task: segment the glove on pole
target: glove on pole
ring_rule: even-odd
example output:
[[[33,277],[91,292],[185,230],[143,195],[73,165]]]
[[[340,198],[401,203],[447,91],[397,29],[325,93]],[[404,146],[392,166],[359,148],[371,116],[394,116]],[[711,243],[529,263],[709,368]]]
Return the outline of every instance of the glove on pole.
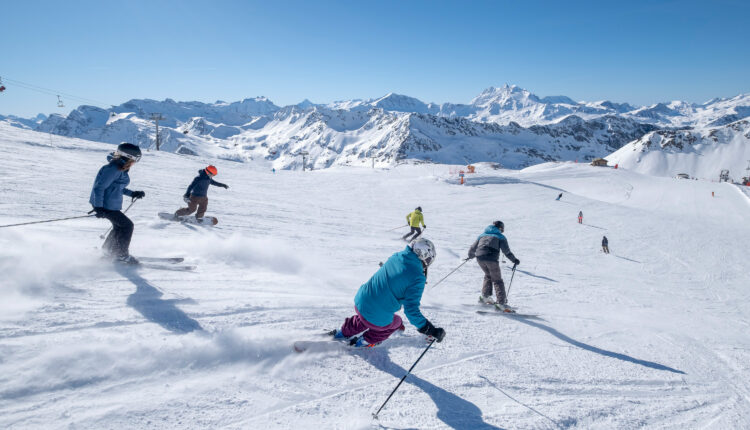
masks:
[[[433,339],[428,345],[419,357],[407,372],[401,379],[397,385],[393,390],[385,401],[378,410],[377,412],[373,414],[373,418],[378,419],[378,414],[384,407],[405,379],[429,349],[435,341],[434,337]]]

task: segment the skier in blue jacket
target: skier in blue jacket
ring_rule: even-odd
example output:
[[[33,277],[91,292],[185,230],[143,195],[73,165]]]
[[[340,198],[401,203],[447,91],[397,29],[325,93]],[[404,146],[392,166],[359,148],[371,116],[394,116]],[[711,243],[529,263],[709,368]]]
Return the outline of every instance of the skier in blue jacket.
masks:
[[[419,328],[419,332],[435,338],[438,342],[442,341],[445,335],[444,329],[436,327],[421,314],[420,303],[426,280],[427,269],[434,260],[436,253],[432,242],[423,238],[417,238],[402,251],[393,254],[379,270],[364,284],[359,289],[354,300],[356,314],[346,319],[341,328],[330,332],[336,339],[349,339],[350,344],[357,347],[373,347],[385,340],[395,331],[403,328],[402,318],[395,313],[403,306],[405,314],[411,324]]]
[[[101,168],[96,177],[89,200],[97,218],[107,218],[112,224],[112,229],[102,247],[106,255],[113,257],[119,261],[129,264],[138,264],[137,260],[129,254],[129,247],[134,227],[132,221],[121,212],[124,194],[135,200],[145,197],[145,191],[131,191],[127,187],[130,181],[128,171],[141,157],[141,152],[139,147],[130,143],[121,143],[114,152],[107,157],[109,163]]]

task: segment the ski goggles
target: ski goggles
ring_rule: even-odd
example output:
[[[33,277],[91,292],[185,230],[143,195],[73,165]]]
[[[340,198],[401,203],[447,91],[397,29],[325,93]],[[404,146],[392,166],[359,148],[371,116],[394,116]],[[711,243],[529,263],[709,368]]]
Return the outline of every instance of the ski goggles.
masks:
[[[141,159],[141,155],[134,155],[123,152],[116,150],[114,153],[116,156],[137,162]]]

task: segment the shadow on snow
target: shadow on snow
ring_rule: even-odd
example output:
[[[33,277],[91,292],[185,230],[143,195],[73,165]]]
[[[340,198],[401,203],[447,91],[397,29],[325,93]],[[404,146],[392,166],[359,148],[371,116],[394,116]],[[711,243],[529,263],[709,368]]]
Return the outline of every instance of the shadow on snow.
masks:
[[[128,297],[127,304],[143,315],[148,320],[157,324],[174,333],[183,334],[202,329],[198,321],[191,318],[184,312],[175,306],[178,302],[190,301],[185,299],[179,300],[165,300],[160,297],[164,294],[148,282],[148,281],[138,274],[136,268],[122,267],[118,267],[116,270],[136,286],[136,291]]]
[[[529,319],[524,319],[508,317],[519,322],[545,331],[563,341],[580,348],[605,356],[636,364],[658,370],[662,370],[680,374],[685,374],[685,372],[654,362],[638,359],[624,354],[606,350],[575,340],[551,327]]]
[[[483,421],[481,410],[474,404],[454,394],[418,377],[411,373],[404,381],[421,389],[430,396],[438,409],[437,417],[449,427],[460,429],[500,429]],[[387,348],[370,350],[368,354],[362,354],[363,358],[374,367],[399,379],[406,373],[406,369],[396,364],[390,359]],[[398,398],[392,398],[380,414],[386,413],[389,408],[395,408],[398,402]],[[399,396],[397,391],[394,397]],[[380,407],[381,403],[376,406]]]

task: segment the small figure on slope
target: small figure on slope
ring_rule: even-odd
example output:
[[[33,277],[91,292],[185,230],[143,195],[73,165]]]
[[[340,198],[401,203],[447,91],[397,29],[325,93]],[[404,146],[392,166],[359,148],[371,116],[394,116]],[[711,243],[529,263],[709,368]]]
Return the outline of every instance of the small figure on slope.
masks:
[[[424,224],[424,220],[421,207],[417,207],[414,211],[410,213],[406,216],[407,224],[411,228],[410,232],[401,238],[407,241],[413,240],[417,238],[421,235],[422,231],[419,227],[421,222],[422,227],[426,228],[426,225]],[[415,233],[416,233],[413,237],[408,237]]]
[[[605,236],[603,236],[602,243],[603,252],[607,254],[609,254],[608,241],[607,237]]]
[[[419,237],[402,251],[393,254],[365,284],[361,285],[354,299],[355,305],[355,315],[347,318],[341,328],[330,332],[334,339],[344,340],[349,339],[351,345],[358,347],[373,347],[384,341],[396,331],[403,328],[402,318],[395,313],[403,306],[405,314],[411,324],[418,328],[420,333],[433,337],[441,343],[446,333],[442,328],[437,328],[423,316],[420,310],[420,303],[426,281],[427,269],[436,256],[435,248],[431,241]],[[362,336],[356,336],[364,332]]]
[[[578,219],[578,223],[581,224],[582,224],[583,215],[581,210],[580,212],[579,210]]]
[[[199,170],[199,174],[194,179],[189,186],[183,198],[189,207],[179,209],[175,213],[175,218],[191,214],[197,210],[195,217],[201,221],[207,209],[208,201],[207,194],[209,185],[219,186],[228,189],[228,185],[215,181],[212,179],[218,172],[216,167],[210,165],[203,169]]]
[[[481,295],[479,301],[486,304],[497,304],[499,308],[504,308],[507,304],[506,294],[499,264],[499,258],[501,250],[515,266],[521,263],[510,250],[508,244],[507,240],[503,234],[504,230],[504,223],[496,220],[493,224],[487,227],[470,248],[468,254],[468,259],[476,258],[479,265],[484,273],[484,277]],[[496,301],[491,298],[493,286],[496,294]]]
[[[561,198],[563,194],[564,193],[560,193],[557,197],[556,199],[558,202]]]
[[[105,254],[127,264],[138,264],[138,260],[129,255],[129,247],[134,228],[132,221],[122,211],[123,194],[128,196],[135,200],[145,197],[145,191],[131,191],[126,187],[130,183],[129,170],[141,157],[141,152],[139,147],[130,143],[121,143],[114,152],[107,156],[109,163],[101,168],[96,177],[89,200],[97,218],[107,218],[112,224],[112,229],[102,247]]]

